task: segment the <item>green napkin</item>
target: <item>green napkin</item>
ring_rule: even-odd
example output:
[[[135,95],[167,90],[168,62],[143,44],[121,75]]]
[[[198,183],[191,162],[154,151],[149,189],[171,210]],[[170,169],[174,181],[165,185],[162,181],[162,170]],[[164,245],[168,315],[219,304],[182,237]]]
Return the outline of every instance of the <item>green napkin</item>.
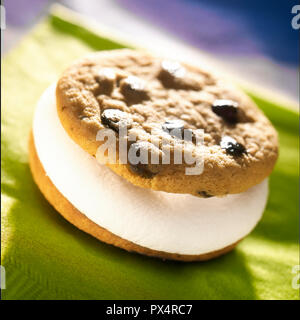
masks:
[[[2,299],[299,299],[299,292],[291,286],[295,275],[291,270],[299,262],[298,169],[298,114],[282,107],[275,102],[252,96],[275,125],[280,135],[281,150],[279,160],[270,180],[270,199],[262,220],[252,234],[248,237],[232,252],[223,257],[205,263],[186,263],[163,261],[138,255],[104,244],[79,230],[62,218],[44,198],[32,180],[28,164],[27,142],[36,103],[42,93],[59,75],[72,60],[94,50],[122,48],[122,44],[96,34],[76,23],[53,13],[48,19],[37,26],[21,43],[17,48],[5,56],[3,63],[2,96],[2,220],[1,263],[6,269],[6,289],[2,291]]]

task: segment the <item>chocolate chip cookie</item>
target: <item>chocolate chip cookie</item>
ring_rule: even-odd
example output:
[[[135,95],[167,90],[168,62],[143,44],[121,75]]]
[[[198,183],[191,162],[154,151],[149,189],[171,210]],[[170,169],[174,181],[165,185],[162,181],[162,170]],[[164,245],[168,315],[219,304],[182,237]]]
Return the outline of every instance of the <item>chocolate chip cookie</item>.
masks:
[[[115,172],[136,185],[146,188],[175,193],[187,193],[201,197],[221,196],[234,193],[240,193],[257,184],[270,175],[278,155],[277,133],[269,121],[249,97],[216,75],[199,67],[154,56],[146,52],[123,49],[92,54],[76,62],[64,72],[57,84],[56,95],[58,112],[62,125],[73,140],[89,153],[96,157],[98,148],[106,142],[96,138],[99,131],[105,129],[114,133],[116,137],[116,163],[106,163]],[[122,159],[119,147],[121,143],[126,142],[127,162]],[[198,159],[203,168],[195,174],[188,173],[187,169],[195,168]],[[195,160],[195,164],[185,160],[185,155]],[[128,155],[133,154],[133,158]]]

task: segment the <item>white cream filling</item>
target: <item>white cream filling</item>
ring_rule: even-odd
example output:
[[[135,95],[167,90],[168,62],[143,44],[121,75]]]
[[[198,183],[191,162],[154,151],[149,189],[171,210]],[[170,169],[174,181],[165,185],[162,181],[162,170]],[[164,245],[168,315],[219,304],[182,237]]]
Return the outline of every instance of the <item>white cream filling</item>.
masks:
[[[203,254],[221,249],[237,241],[245,236],[253,229],[260,219],[266,205],[268,192],[268,184],[267,180],[243,193],[219,198],[202,199],[190,195],[165,193],[137,187],[114,173],[107,166],[101,165],[70,138],[62,126],[57,114],[55,95],[55,84],[46,90],[38,103],[34,118],[33,131],[36,151],[46,173],[54,185],[69,202],[92,221],[116,235],[137,244],[152,249],[172,253],[191,255]]]

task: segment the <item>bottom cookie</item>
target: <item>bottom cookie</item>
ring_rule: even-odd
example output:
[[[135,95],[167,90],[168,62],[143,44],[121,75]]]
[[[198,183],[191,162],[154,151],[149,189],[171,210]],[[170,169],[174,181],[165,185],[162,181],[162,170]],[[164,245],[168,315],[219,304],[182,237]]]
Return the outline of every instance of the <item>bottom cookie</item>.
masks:
[[[34,180],[45,197],[52,206],[67,220],[81,230],[104,242],[126,250],[130,252],[134,252],[145,255],[165,259],[185,261],[203,261],[215,258],[224,254],[232,250],[242,239],[241,239],[230,245],[218,250],[203,254],[195,255],[190,255],[171,253],[153,250],[136,244],[120,237],[101,227],[89,219],[77,209],[59,192],[45,172],[42,164],[37,154],[32,134],[30,134],[29,147],[29,159],[30,167]]]

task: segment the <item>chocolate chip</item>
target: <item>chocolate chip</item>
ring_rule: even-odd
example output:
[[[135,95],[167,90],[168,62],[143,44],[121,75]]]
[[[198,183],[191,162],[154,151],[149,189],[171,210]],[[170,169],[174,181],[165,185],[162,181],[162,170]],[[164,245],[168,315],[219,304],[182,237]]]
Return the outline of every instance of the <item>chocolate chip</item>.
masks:
[[[100,69],[96,77],[96,79],[98,82],[100,86],[98,94],[104,94],[108,95],[111,94],[112,90],[113,90],[116,78],[116,74],[115,74],[114,70],[113,70],[109,68],[104,68]]]
[[[247,154],[247,152],[244,146],[236,141],[236,140],[228,136],[224,136],[221,141],[220,144],[221,148],[226,150],[227,153],[234,156],[240,156],[243,154]]]
[[[184,76],[185,78],[186,71],[184,67],[182,67],[180,63],[166,60],[165,60],[161,62],[161,67],[160,71],[158,75],[159,80],[162,82],[163,86],[167,88],[182,89],[188,89],[189,87],[185,81],[184,80]]]
[[[148,142],[144,141],[139,141],[134,143],[130,146],[130,150],[128,154],[128,159],[130,166],[131,171],[141,176],[141,177],[149,179],[156,175],[159,171],[158,164],[151,164],[151,152],[157,153],[158,163],[159,161],[159,149],[152,144]],[[143,149],[143,155],[140,154]],[[138,159],[134,157],[138,157]]]
[[[161,66],[162,70],[166,73],[165,74],[171,77],[178,78],[183,78],[185,75],[185,68],[181,66],[181,64],[177,62],[167,60],[163,60],[165,61],[162,61]]]
[[[188,141],[192,141],[194,136],[193,135],[193,131],[190,129],[184,129],[184,124],[182,120],[167,120],[162,126],[163,131],[164,131],[171,135],[172,136],[176,137],[179,139],[183,139],[183,138]]]
[[[144,91],[145,87],[145,82],[141,79],[135,76],[130,76],[126,78],[125,78],[123,83],[127,85],[132,91]]]
[[[163,131],[164,131],[168,133],[173,136],[175,136],[178,138],[182,139],[182,133],[184,129],[184,125],[183,121],[179,120],[167,120],[162,126]]]
[[[102,124],[108,127],[117,132],[119,132],[119,128],[127,128],[131,126],[132,122],[132,120],[127,113],[124,112],[117,109],[107,109],[102,112],[101,116],[101,120]]]
[[[238,107],[238,103],[234,101],[225,99],[217,99],[219,100],[215,100],[214,104],[212,105],[212,109],[214,113],[221,117],[226,121],[230,123],[236,123],[237,121]]]
[[[205,191],[198,191],[197,194],[202,197],[205,198],[209,198],[214,196],[212,195],[211,195]]]
[[[113,69],[107,68],[103,68],[99,70],[98,74],[98,78],[96,78],[100,81],[103,80],[107,80],[114,81],[116,79],[116,75]]]
[[[135,76],[129,76],[121,81],[120,84],[120,88],[121,92],[128,101],[130,103],[137,103],[144,100],[148,99],[149,97],[145,88],[145,82],[141,79]]]
[[[150,171],[147,165],[143,164],[135,164],[137,165],[130,164],[130,168],[133,173],[137,174],[142,177],[148,179],[154,178],[153,177],[157,174]]]

